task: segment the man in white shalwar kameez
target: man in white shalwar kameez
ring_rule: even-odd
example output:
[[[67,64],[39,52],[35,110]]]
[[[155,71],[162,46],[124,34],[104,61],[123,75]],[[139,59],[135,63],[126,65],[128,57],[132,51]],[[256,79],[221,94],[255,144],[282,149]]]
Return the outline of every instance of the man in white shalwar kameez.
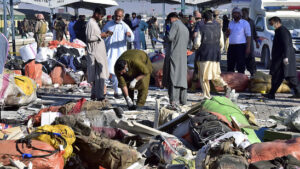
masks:
[[[111,36],[107,37],[105,40],[106,47],[107,51],[108,61],[109,72],[111,75],[111,79],[113,84],[114,94],[115,97],[120,97],[121,93],[122,95],[121,89],[118,88],[118,81],[114,71],[114,67],[116,62],[119,58],[127,49],[127,42],[133,42],[134,38],[134,35],[132,31],[129,27],[124,21],[123,23],[124,10],[119,8],[115,12],[115,19],[106,23],[106,24],[103,29],[103,32],[110,32]]]
[[[110,35],[106,32],[102,33],[99,26],[98,27],[98,22],[105,16],[106,12],[105,8],[100,7],[102,8],[96,8],[94,11],[93,17],[91,18],[87,24],[86,30],[87,50],[88,54],[87,58],[88,70],[88,81],[92,84],[91,99],[101,101],[105,99],[105,82],[109,77],[107,58],[106,50],[104,40],[101,38],[105,38],[109,36]]]

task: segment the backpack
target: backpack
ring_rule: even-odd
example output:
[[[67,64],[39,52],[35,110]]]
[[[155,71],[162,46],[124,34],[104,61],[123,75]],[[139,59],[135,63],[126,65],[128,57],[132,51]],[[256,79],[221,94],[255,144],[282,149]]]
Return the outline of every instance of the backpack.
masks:
[[[247,158],[249,157],[249,153],[245,150],[241,148],[238,148],[233,137],[230,138],[222,140],[220,144],[214,147],[210,147],[207,153],[205,160],[203,164],[205,166],[202,168],[211,169],[248,169],[249,164],[248,163]]]
[[[218,117],[210,113],[206,112],[199,112],[194,116],[196,117],[191,118],[190,123],[190,133],[192,138],[193,146],[198,149],[199,149],[205,145],[210,141],[212,141],[223,135],[228,132],[232,131],[226,124],[218,119]]]
[[[46,34],[47,33],[47,29],[48,25],[47,24],[45,21],[41,21],[42,25],[41,23],[41,26],[39,30],[39,34]]]

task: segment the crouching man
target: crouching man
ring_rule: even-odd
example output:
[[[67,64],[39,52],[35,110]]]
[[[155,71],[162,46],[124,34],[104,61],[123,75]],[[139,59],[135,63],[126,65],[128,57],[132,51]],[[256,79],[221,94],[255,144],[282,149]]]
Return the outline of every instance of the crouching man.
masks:
[[[126,100],[128,106],[130,110],[141,110],[145,103],[147,97],[150,80],[150,76],[152,72],[152,65],[150,60],[146,53],[142,51],[138,50],[129,50],[124,52],[117,61],[115,65],[115,72],[119,82],[119,86],[122,90],[124,96]],[[138,90],[138,94],[137,101],[136,105],[134,105],[134,89]]]

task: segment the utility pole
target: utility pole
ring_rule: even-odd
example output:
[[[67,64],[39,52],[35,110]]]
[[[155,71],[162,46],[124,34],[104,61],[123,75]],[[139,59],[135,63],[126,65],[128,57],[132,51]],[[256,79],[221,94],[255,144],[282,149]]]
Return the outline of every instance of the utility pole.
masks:
[[[3,31],[5,36],[8,37],[7,26],[7,0],[3,0],[3,14],[4,26],[3,30],[4,29]]]
[[[185,13],[185,0],[181,0],[181,11],[184,16]]]
[[[13,0],[10,0],[10,13],[11,25],[12,37],[13,51],[13,55],[16,55],[16,50],[15,35],[15,28],[14,13],[14,5]]]
[[[166,17],[166,7],[165,0],[163,0],[163,18],[165,21]]]

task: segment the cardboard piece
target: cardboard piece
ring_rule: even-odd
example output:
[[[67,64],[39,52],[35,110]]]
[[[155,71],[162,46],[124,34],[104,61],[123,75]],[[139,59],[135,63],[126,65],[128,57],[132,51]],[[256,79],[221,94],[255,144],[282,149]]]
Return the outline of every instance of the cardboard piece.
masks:
[[[41,126],[47,125],[51,125],[54,121],[56,117],[60,117],[62,116],[61,113],[57,112],[44,112],[43,114],[42,112],[41,121]]]

